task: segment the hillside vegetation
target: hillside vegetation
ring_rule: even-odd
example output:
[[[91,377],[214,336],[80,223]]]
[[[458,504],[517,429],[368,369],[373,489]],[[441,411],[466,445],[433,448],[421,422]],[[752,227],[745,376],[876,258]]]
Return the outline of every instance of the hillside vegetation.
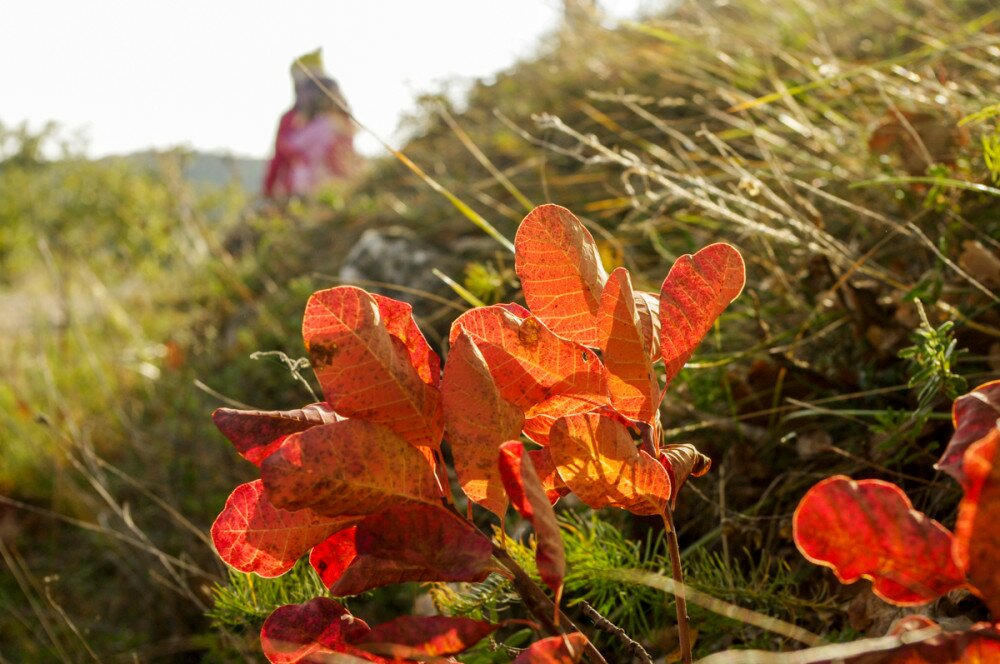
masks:
[[[990,0],[807,0],[737,0],[727,3],[687,2],[672,14],[615,27],[581,24],[547,37],[537,55],[474,87],[460,104],[428,95],[414,117],[404,159],[389,157],[371,163],[362,179],[309,205],[266,206],[239,185],[200,187],[185,179],[183,155],[163,154],[142,168],[124,161],[44,160],[37,143],[59,139],[3,129],[0,148],[0,463],[0,661],[256,661],[258,625],[274,604],[311,598],[317,585],[306,569],[270,584],[225,571],[205,536],[230,487],[254,475],[213,428],[208,413],[222,405],[291,409],[312,399],[276,354],[250,358],[258,350],[301,357],[300,316],[309,292],[339,283],[344,258],[366,230],[444,251],[434,266],[469,292],[463,298],[439,276],[360,285],[414,301],[424,333],[439,350],[450,321],[472,301],[511,301],[519,297],[511,252],[483,230],[508,238],[532,205],[553,201],[574,211],[591,228],[608,266],[627,265],[642,290],[654,290],[673,259],[717,240],[738,245],[747,261],[748,287],[677,380],[664,408],[670,440],[694,443],[715,462],[677,507],[678,529],[690,583],[719,598],[801,625],[834,641],[885,628],[890,611],[860,586],[836,587],[829,573],[804,562],[790,541],[790,513],[809,485],[837,471],[901,483],[918,508],[951,526],[960,493],[956,483],[930,471],[950,433],[949,407],[956,393],[1000,374],[1000,12]],[[604,608],[661,657],[676,646],[661,598],[604,585]],[[738,647],[793,648],[796,643],[706,612],[692,611],[697,654]],[[577,532],[612,540],[619,531],[642,542],[655,526],[608,513],[596,524],[577,514]],[[399,594],[377,593],[364,603],[373,618],[423,592],[415,588]],[[629,564],[655,567],[650,547],[612,546]],[[968,598],[938,607],[939,615],[976,616]],[[573,543],[579,571],[594,563],[584,543]]]

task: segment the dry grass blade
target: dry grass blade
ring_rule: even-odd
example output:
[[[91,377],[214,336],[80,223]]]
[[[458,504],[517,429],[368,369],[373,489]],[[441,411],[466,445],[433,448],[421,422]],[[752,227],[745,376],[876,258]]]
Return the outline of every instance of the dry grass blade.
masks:
[[[638,585],[645,585],[675,595],[683,590],[687,601],[722,616],[813,646],[824,644],[824,638],[805,629],[779,619],[723,601],[697,590],[686,584],[679,584],[669,577],[642,570],[612,570],[606,573],[608,578]]]

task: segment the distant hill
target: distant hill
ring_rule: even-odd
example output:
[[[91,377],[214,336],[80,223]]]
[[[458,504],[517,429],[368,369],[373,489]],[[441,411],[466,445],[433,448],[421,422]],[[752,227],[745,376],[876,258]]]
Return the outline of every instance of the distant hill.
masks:
[[[179,160],[183,175],[189,182],[218,186],[224,186],[235,181],[249,191],[254,192],[259,190],[266,166],[266,160],[235,156],[230,154],[197,152],[180,148],[166,151],[147,150],[120,156],[107,157],[108,160],[123,160],[138,167],[155,168],[162,167],[165,161]]]

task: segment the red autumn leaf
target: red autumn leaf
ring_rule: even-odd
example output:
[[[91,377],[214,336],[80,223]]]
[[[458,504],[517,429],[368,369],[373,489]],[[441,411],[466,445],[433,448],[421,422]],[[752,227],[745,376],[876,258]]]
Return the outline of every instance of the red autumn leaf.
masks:
[[[377,587],[405,582],[456,581],[479,582],[497,568],[492,561],[492,543],[467,521],[444,508],[426,505],[407,505],[394,507],[368,517],[358,524],[353,534],[353,551],[347,533],[331,547],[320,547],[311,561],[333,594],[339,596],[355,595]],[[343,562],[353,554],[354,558],[348,562]]]
[[[643,341],[647,356],[651,358],[660,358],[660,332],[661,328],[659,314],[659,298],[658,294],[641,291],[634,291],[635,305],[640,324],[639,326],[643,336]]]
[[[555,514],[547,494],[539,479],[530,456],[525,454],[524,446],[515,439],[502,444],[499,453],[499,468],[503,483],[514,507],[520,515],[532,524],[536,535],[536,562],[542,581],[554,592],[557,604],[561,595],[566,568],[564,548]]]
[[[638,515],[663,515],[671,494],[670,480],[665,468],[645,451],[637,448],[625,426],[616,419],[597,412],[561,417],[552,428],[549,449],[560,476],[569,488],[588,506],[595,509],[611,506],[627,510]]]
[[[461,617],[433,616],[403,616],[376,626],[356,644],[360,647],[374,653],[395,658],[420,659],[453,655],[465,651],[498,629],[502,625]]]
[[[536,472],[549,500],[550,504],[554,505],[562,497],[571,492],[559,475],[555,464],[548,449],[542,447],[541,449],[531,450],[528,453],[535,468]]]
[[[591,235],[570,211],[557,205],[541,205],[531,211],[520,224],[515,239],[515,269],[521,281],[525,299],[531,312],[559,336],[589,346],[598,346],[598,315],[602,288],[607,278],[597,247]]]
[[[598,320],[599,330],[599,347],[609,375],[609,384],[612,407],[628,419],[651,422],[656,418],[659,401],[659,387],[643,335],[636,305],[636,298],[628,271],[624,268],[616,268],[607,281],[602,296]]]
[[[512,664],[575,664],[580,661],[587,643],[586,637],[578,631],[573,633],[545,638],[534,643],[518,655]]]
[[[401,503],[424,503],[437,504],[440,496],[434,472],[423,454],[384,427],[360,420],[351,419],[317,427],[289,436],[278,450],[264,461],[261,467],[263,483],[270,500],[275,506],[287,509],[309,508],[326,516],[367,515]]]
[[[683,255],[675,262],[663,283],[660,294],[659,311],[661,325],[660,336],[660,350],[665,364],[667,384],[672,380],[688,360],[721,313],[741,292],[745,282],[745,270],[742,257],[734,247],[723,243],[708,245],[693,255]]]
[[[955,431],[935,468],[948,473],[966,488],[966,478],[962,466],[963,458],[969,446],[986,436],[990,431],[1000,429],[1000,380],[981,385],[971,392],[956,399],[953,405],[952,417]]]
[[[257,411],[220,408],[213,412],[212,418],[217,427],[233,444],[242,456],[258,466],[263,460],[277,449],[287,435],[308,429],[319,424],[326,424],[343,419],[324,402],[319,402],[296,410],[282,411]]]
[[[503,305],[471,309],[453,322],[451,337],[453,344],[461,330],[467,332],[485,360],[501,397],[522,410],[526,418],[524,433],[540,444],[545,444],[553,421],[561,415],[584,412],[609,403],[607,371],[593,351],[575,342],[559,337],[533,316],[519,317]]]
[[[333,534],[315,546],[310,553],[309,562],[316,571],[324,585],[329,588],[340,579],[344,572],[357,557],[356,542],[356,525],[343,529]]]
[[[348,611],[336,602],[327,598],[320,597],[301,604],[285,605],[275,610],[265,622],[261,631],[261,642],[263,651],[268,660],[274,664],[318,663],[328,661],[326,654],[339,653],[352,654],[369,661],[384,661],[357,649],[350,644],[362,638],[370,631],[365,622],[350,615]]]
[[[966,480],[966,491],[960,506],[955,532],[954,554],[958,564],[965,569],[970,581],[988,606],[994,618],[1000,617],[1000,579],[997,574],[1000,564],[1000,529],[996,528],[1000,520],[1000,464],[997,459],[1000,448],[1000,430],[993,428],[979,441],[973,444],[965,453],[963,468]]]
[[[211,533],[214,545],[220,556],[227,564],[242,572],[254,572],[263,577],[276,577],[288,571],[302,555],[331,534],[357,521],[356,517],[345,516],[333,517],[321,516],[310,510],[289,511],[276,508],[267,500],[261,480],[237,486],[230,496],[223,510],[212,526]]]
[[[497,449],[502,442],[519,436],[525,420],[521,410],[501,397],[483,357],[467,333],[460,330],[448,356],[441,388],[444,407],[445,426],[459,484],[470,499],[499,516],[506,511],[507,503],[496,462]]]
[[[427,342],[412,315],[412,308],[410,304],[375,293],[370,293],[378,308],[383,323],[390,334],[402,342],[410,358],[410,362],[424,383],[437,386],[441,378],[440,359]]]
[[[384,425],[413,445],[437,450],[443,431],[443,424],[440,394],[437,385],[437,358],[431,360],[416,336],[419,332],[411,328],[399,308],[386,304],[386,298],[378,299],[357,287],[344,286],[316,292],[308,301],[303,321],[303,337],[326,400],[336,411],[346,416]]]
[[[675,504],[679,491],[689,476],[700,477],[704,475],[710,470],[712,463],[711,459],[700,452],[691,444],[676,444],[663,446],[659,459],[667,471],[671,485],[671,504]]]
[[[952,535],[940,523],[913,509],[909,500],[898,486],[879,480],[864,480],[856,482],[844,476],[834,476],[820,482],[809,490],[798,505],[793,517],[793,536],[800,551],[809,561],[832,568],[842,583],[852,583],[862,577],[872,580],[872,591],[884,600],[897,605],[915,605],[924,604],[965,583],[965,578],[952,556]]]

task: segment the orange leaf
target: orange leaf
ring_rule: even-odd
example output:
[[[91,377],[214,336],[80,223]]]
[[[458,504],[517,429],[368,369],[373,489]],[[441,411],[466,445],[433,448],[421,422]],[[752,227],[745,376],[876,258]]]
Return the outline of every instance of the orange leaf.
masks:
[[[898,486],[879,480],[863,480],[856,482],[844,476],[834,476],[820,482],[809,490],[798,505],[793,517],[793,536],[800,551],[809,561],[832,568],[842,583],[852,583],[862,577],[872,580],[872,591],[887,602],[903,606],[924,604],[965,583],[964,576],[952,556],[952,535],[940,523],[913,509],[909,500]]]
[[[512,664],[575,664],[580,661],[587,643],[586,637],[578,631],[568,634],[550,637],[537,641],[519,654]]]
[[[659,314],[659,295],[642,291],[635,291],[635,305],[640,324],[640,329],[643,336],[643,341],[647,356],[651,358],[658,358],[660,354],[660,332],[661,328]]]
[[[359,288],[343,286],[314,293],[308,301],[303,322],[303,337],[326,400],[338,413],[387,426],[413,445],[437,449],[443,432],[443,424],[440,394],[437,388],[437,358],[418,338],[419,332],[400,307],[387,304],[387,298],[376,298]]]
[[[331,655],[338,653],[354,655],[364,661],[386,661],[354,648],[351,644],[365,636],[369,631],[368,625],[362,620],[355,618],[337,602],[324,597],[319,597],[302,604],[285,605],[275,610],[264,623],[261,632],[261,643],[264,654],[272,664],[309,664],[336,661]]]
[[[423,382],[430,385],[437,385],[440,381],[440,359],[431,348],[413,318],[411,305],[376,293],[369,293],[376,303],[383,323],[390,334],[401,341],[406,349],[410,359],[410,363],[415,369]]]
[[[661,463],[667,471],[670,480],[672,492],[671,497],[671,506],[675,503],[679,492],[689,476],[700,477],[706,474],[710,470],[712,463],[711,459],[700,452],[691,444],[674,444],[664,446],[659,457]]]
[[[536,472],[530,456],[525,454],[524,446],[517,440],[505,442],[499,449],[499,471],[512,504],[518,513],[532,524],[536,535],[536,562],[541,579],[554,592],[557,604],[562,593],[563,580],[565,575],[565,553],[554,511]]]
[[[501,397],[483,357],[467,333],[460,330],[448,356],[441,388],[446,431],[460,485],[469,498],[502,518],[507,506],[507,500],[496,463],[497,450],[502,442],[519,436],[524,422],[522,411]]]
[[[598,315],[602,288],[608,277],[602,265],[598,249],[591,235],[570,211],[557,205],[541,205],[531,211],[520,224],[515,239],[515,269],[521,281],[525,299],[531,312],[559,336],[589,346],[598,346]]]
[[[376,626],[356,644],[365,650],[399,659],[416,659],[423,660],[429,657],[449,656],[463,652],[498,629],[502,625],[461,617],[435,616],[403,616]]]
[[[468,333],[485,360],[501,397],[522,410],[526,418],[524,433],[540,444],[545,444],[553,421],[562,415],[585,412],[609,403],[607,371],[595,353],[581,344],[559,337],[533,316],[520,317],[503,305],[468,310],[453,323],[451,336],[453,344],[460,331]]]
[[[558,419],[552,429],[549,449],[560,475],[567,485],[585,504],[595,509],[611,506],[621,508],[639,515],[663,515],[671,494],[670,480],[665,468],[644,451],[637,448],[625,426],[617,420],[599,413],[585,413]]]
[[[311,561],[333,594],[339,596],[355,595],[377,587],[406,582],[480,582],[494,570],[491,542],[464,519],[440,507],[416,504],[394,507],[365,518],[352,532],[339,533],[318,548]]]
[[[280,446],[286,436],[322,424],[326,424],[343,419],[324,402],[307,405],[301,409],[286,411],[254,411],[225,408],[220,408],[213,412],[212,418],[217,427],[233,444],[242,456],[257,466]]]
[[[599,318],[599,347],[609,375],[609,385],[612,407],[627,418],[651,423],[655,420],[659,403],[659,389],[651,358],[647,353],[636,304],[636,298],[628,271],[620,267],[613,271],[605,286],[602,296]]]
[[[990,431],[1000,429],[1000,380],[978,386],[975,390],[954,400],[952,415],[955,431],[935,468],[948,473],[967,489],[967,482],[962,465],[965,452],[972,444],[988,435]]]
[[[667,384],[672,380],[688,360],[721,313],[741,292],[745,282],[745,270],[742,257],[734,247],[723,243],[708,245],[693,255],[683,255],[675,262],[662,285],[660,296],[660,350],[665,364]]]
[[[963,468],[966,481],[966,491],[960,506],[955,532],[954,552],[959,565],[966,570],[968,577],[995,617],[1000,616],[1000,577],[996,574],[1000,566],[1000,530],[997,526],[1000,521],[1000,465],[997,461],[1000,448],[1000,431],[995,426],[980,440],[969,447],[965,454]]]
[[[274,505],[286,509],[310,508],[323,515],[330,516],[371,514],[391,506],[406,502],[438,503],[440,496],[433,471],[425,457],[387,428],[360,420],[350,419],[317,427],[289,436],[280,448],[263,462],[261,469],[263,482],[269,498]]]
[[[293,567],[296,561],[310,549],[333,533],[357,521],[360,517],[345,516],[333,517],[321,516],[308,509],[290,511],[274,507],[266,498],[261,480],[257,480],[237,487],[230,496],[223,510],[210,529],[213,542],[220,556],[228,565],[242,572],[253,572],[263,577],[274,577],[282,575]]]

